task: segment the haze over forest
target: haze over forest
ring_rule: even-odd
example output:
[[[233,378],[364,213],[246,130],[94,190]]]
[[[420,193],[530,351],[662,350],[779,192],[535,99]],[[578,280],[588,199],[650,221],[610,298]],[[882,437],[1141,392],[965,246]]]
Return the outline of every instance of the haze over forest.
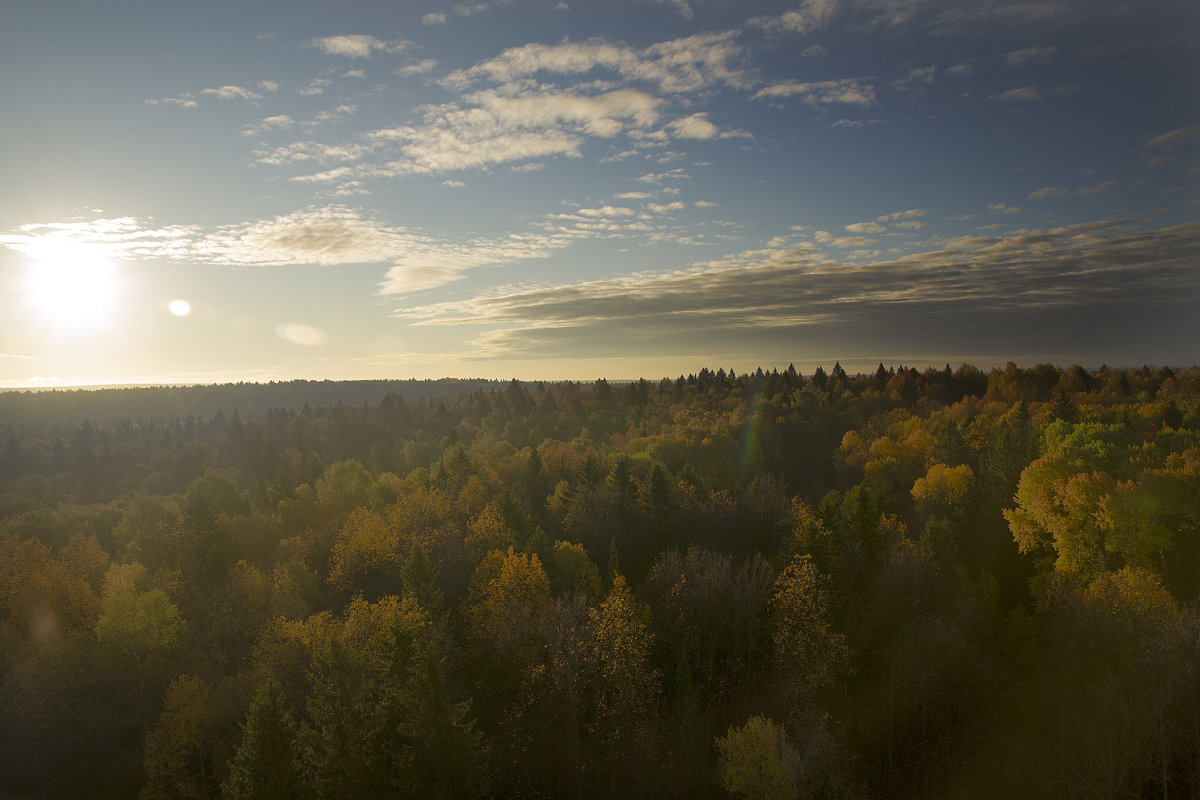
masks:
[[[51,0],[8,8],[0,40],[0,101],[5,117],[0,214],[0,387],[458,376],[544,380],[679,376],[709,365],[812,369],[838,360],[853,373],[886,364],[1069,365],[1196,363],[1200,60],[1197,4],[1164,0],[1146,2],[882,0],[726,3],[713,0],[420,2],[133,4]]]

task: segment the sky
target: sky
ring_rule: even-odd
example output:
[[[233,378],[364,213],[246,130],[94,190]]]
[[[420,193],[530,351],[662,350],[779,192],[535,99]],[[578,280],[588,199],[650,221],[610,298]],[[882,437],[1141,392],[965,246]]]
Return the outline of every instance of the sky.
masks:
[[[7,7],[0,41],[0,387],[381,378],[659,379],[709,369],[798,368],[960,364],[1194,365],[1200,353],[1200,5],[1182,0],[804,0],[794,3],[717,0],[482,0],[478,2],[44,2]]]

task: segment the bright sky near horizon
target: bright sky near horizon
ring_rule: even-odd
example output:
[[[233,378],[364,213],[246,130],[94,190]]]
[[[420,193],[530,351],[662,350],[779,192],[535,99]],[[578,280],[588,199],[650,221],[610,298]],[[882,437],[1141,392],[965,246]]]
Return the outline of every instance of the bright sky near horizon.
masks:
[[[803,0],[799,3],[680,0],[270,3],[46,2],[8,7],[0,36],[0,171],[0,387],[378,377],[657,378],[719,367],[846,365],[975,363],[1196,364],[1200,349],[1200,4],[1180,1],[980,0]]]

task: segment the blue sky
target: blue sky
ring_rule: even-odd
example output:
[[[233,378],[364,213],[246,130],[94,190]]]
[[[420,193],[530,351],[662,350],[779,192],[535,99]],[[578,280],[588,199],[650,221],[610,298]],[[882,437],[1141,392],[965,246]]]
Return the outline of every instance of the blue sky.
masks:
[[[977,363],[1190,364],[1200,361],[1200,7],[1184,2],[817,0],[795,4],[685,1],[511,3],[27,3],[7,12],[0,38],[0,103],[4,109],[0,211],[0,386],[388,377],[657,378],[711,368],[832,365]]]

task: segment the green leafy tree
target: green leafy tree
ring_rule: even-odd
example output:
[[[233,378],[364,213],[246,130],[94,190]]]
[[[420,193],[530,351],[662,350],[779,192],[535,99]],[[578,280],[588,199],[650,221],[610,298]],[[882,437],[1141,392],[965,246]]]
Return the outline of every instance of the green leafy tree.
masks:
[[[121,663],[131,686],[140,698],[144,696],[147,682],[161,664],[162,658],[170,653],[178,643],[184,623],[177,608],[161,589],[153,588],[143,591],[139,588],[145,581],[145,570],[137,563],[112,565],[105,577],[102,598],[102,611],[96,623],[97,641]]]

